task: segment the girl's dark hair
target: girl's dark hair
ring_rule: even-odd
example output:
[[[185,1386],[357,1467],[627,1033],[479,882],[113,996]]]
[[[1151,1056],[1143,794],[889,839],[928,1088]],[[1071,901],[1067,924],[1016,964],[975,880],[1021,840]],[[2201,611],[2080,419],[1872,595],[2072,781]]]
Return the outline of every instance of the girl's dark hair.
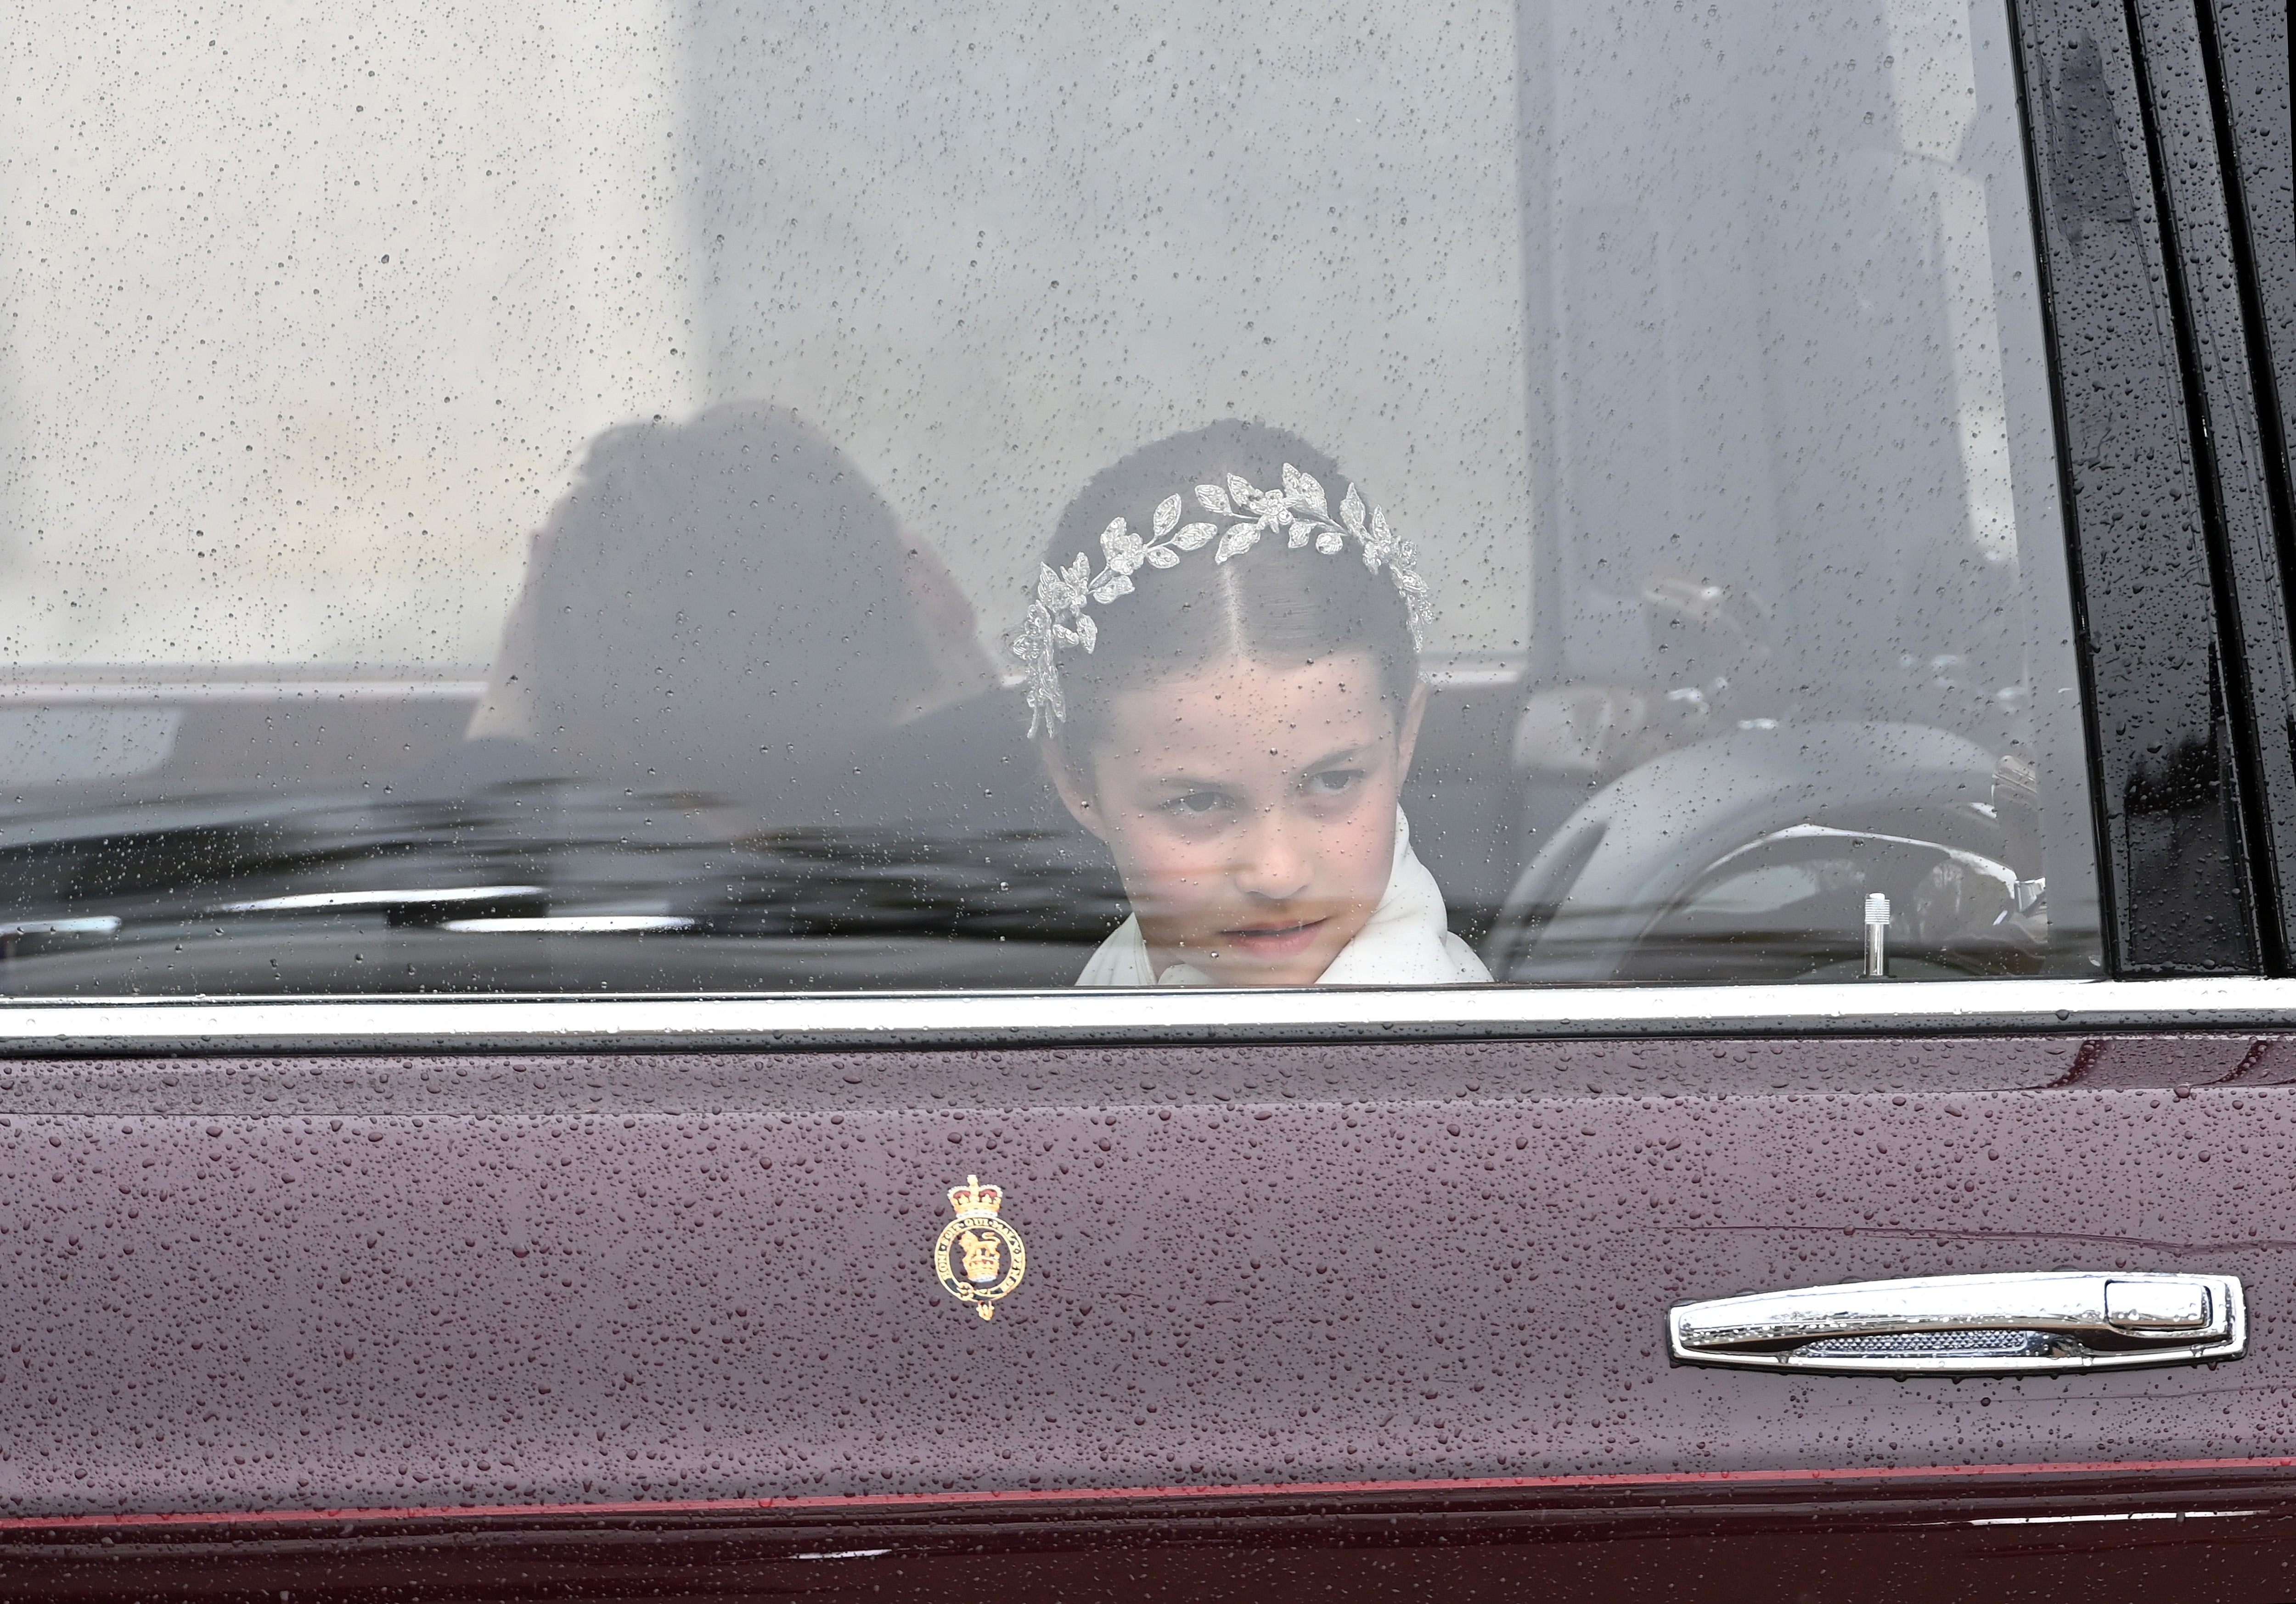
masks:
[[[594,771],[747,793],[783,789],[791,770],[835,762],[847,747],[889,726],[898,703],[931,685],[933,672],[901,582],[908,546],[891,508],[840,448],[789,408],[756,402],[718,405],[684,424],[636,424],[609,430],[591,445],[573,488],[539,539],[528,584],[540,709],[550,744],[569,746]]]
[[[1406,606],[1386,572],[1367,569],[1352,538],[1338,553],[1289,548],[1283,537],[1264,535],[1253,549],[1220,564],[1210,546],[1186,554],[1170,569],[1142,569],[1132,593],[1089,609],[1098,630],[1095,651],[1063,646],[1056,659],[1068,713],[1057,740],[1073,760],[1100,741],[1114,694],[1194,672],[1231,655],[1274,662],[1316,660],[1343,653],[1368,652],[1377,663],[1381,690],[1399,719],[1417,684],[1418,659]],[[1335,508],[1349,483],[1326,454],[1289,431],[1239,420],[1226,420],[1144,446],[1095,477],[1063,512],[1045,561],[1057,570],[1085,552],[1097,573],[1103,563],[1098,536],[1118,516],[1144,536],[1155,505],[1175,492],[1184,496],[1183,520],[1229,523],[1199,509],[1194,487],[1223,484],[1233,472],[1263,491],[1282,487],[1285,463],[1318,479]]]

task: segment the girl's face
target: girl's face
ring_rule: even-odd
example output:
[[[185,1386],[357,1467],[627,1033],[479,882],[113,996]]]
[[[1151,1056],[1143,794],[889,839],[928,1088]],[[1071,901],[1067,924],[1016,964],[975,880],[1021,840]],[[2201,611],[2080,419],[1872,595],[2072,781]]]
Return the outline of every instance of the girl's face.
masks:
[[[1294,667],[1232,658],[1186,678],[1155,683],[1116,696],[1103,741],[1086,754],[1083,775],[1055,762],[1055,780],[1071,813],[1111,849],[1158,970],[1185,961],[1223,985],[1266,986],[1312,985],[1368,921],[1390,878],[1398,803],[1424,707],[1422,691],[1400,711],[1382,697],[1375,662],[1368,653],[1350,653]]]

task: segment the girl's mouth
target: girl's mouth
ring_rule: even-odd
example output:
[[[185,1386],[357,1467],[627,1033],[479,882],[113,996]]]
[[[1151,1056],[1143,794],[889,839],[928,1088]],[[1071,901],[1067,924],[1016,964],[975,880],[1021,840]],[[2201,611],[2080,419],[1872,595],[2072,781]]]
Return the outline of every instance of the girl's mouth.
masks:
[[[1255,958],[1272,959],[1293,956],[1311,947],[1327,921],[1319,919],[1290,924],[1223,929],[1220,936],[1241,952]]]

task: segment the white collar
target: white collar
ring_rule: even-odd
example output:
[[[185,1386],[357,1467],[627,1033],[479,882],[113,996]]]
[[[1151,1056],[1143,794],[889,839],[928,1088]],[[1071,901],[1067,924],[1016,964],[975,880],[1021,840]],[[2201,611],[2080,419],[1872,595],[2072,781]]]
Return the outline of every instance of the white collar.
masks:
[[[1398,806],[1390,881],[1369,921],[1315,982],[1318,985],[1399,986],[1482,983],[1491,979],[1488,971],[1465,943],[1447,930],[1444,901],[1435,880],[1410,847],[1408,822]],[[1168,965],[1160,976],[1152,972],[1149,951],[1136,914],[1102,943],[1075,982],[1076,986],[1134,987],[1215,985],[1208,973],[1185,962]]]

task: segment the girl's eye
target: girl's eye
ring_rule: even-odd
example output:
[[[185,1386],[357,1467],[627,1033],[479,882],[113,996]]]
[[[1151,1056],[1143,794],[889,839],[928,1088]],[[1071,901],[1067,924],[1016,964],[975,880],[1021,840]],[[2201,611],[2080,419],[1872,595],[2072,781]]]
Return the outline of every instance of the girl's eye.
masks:
[[[1352,769],[1340,769],[1322,772],[1309,777],[1306,783],[1306,789],[1310,795],[1329,797],[1341,794],[1355,786],[1363,777],[1364,771]]]
[[[1218,809],[1226,799],[1218,792],[1201,791],[1186,794],[1172,799],[1165,805],[1168,810],[1185,816],[1202,816]]]

